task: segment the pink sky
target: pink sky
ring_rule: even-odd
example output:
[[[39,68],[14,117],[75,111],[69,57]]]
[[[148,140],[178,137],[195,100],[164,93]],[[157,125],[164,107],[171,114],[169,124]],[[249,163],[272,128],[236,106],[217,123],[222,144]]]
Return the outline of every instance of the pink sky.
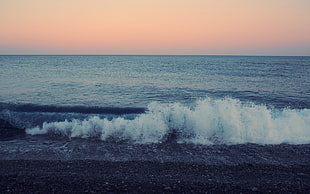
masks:
[[[271,55],[310,55],[310,0],[173,0],[43,0],[0,0],[0,54],[207,54]]]

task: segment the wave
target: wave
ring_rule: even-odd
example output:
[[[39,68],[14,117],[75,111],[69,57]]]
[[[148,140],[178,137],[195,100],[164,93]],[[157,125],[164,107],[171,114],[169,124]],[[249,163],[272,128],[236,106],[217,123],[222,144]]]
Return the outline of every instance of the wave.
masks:
[[[172,139],[180,143],[211,144],[241,144],[245,143],[272,144],[288,143],[293,144],[305,144],[310,143],[310,109],[271,109],[264,105],[256,105],[252,103],[243,103],[236,99],[227,98],[221,99],[215,99],[207,98],[202,100],[198,100],[193,107],[183,105],[179,103],[174,103],[166,104],[155,102],[149,104],[146,112],[138,115],[133,119],[127,119],[123,117],[118,117],[111,119],[94,116],[81,120],[77,119],[67,120],[59,122],[46,122],[41,126],[26,129],[27,133],[33,135],[45,134],[65,136],[71,138],[79,137],[82,138],[97,138],[106,141],[111,139],[116,140],[126,140],[138,143],[161,143]]]
[[[25,104],[0,103],[0,111],[9,110],[7,111],[24,112],[42,112],[46,113],[50,112],[57,113],[73,113],[94,114],[112,114],[116,115],[129,114],[140,114],[145,112],[145,108],[135,107],[98,107],[76,106],[63,106],[47,105]]]

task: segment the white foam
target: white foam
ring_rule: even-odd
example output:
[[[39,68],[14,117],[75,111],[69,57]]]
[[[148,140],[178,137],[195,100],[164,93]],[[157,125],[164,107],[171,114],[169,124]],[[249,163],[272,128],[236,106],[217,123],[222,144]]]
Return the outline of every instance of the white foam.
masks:
[[[137,116],[134,120],[129,120],[119,117],[112,120],[104,119],[94,116],[84,120],[75,120],[60,122],[44,123],[42,127],[38,127],[27,129],[26,132],[33,135],[49,133],[71,137],[79,137],[83,138],[96,137],[106,140],[110,138],[131,140],[137,143],[156,143],[164,141],[171,133],[175,133],[178,142],[188,142],[202,144],[211,144],[215,143],[234,144],[250,143],[267,144],[278,144],[282,143],[301,144],[310,143],[310,109],[304,109],[299,110],[291,109],[268,109],[266,106],[249,103],[242,103],[238,100],[229,98],[215,100],[209,98],[197,101],[195,106],[191,108],[187,106],[177,103],[165,104],[154,102],[149,104],[147,113]]]

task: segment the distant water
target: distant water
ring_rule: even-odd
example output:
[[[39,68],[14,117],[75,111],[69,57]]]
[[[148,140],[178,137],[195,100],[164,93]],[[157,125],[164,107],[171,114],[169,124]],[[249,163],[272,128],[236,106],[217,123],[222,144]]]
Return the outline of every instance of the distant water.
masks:
[[[246,143],[269,144],[279,144],[283,143],[298,144],[310,144],[310,57],[276,57],[254,56],[0,56],[0,118],[10,121],[14,125],[21,128],[26,128],[26,132],[31,135],[41,135],[45,138],[50,136],[94,140],[99,140],[105,142],[118,142],[123,141],[141,144],[160,143],[173,140],[179,143],[192,143],[201,145],[218,144],[242,144]]]

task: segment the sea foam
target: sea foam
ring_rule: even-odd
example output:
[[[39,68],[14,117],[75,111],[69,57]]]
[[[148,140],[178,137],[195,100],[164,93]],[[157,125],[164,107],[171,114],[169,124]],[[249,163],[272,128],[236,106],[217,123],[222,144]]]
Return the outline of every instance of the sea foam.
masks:
[[[83,120],[75,119],[58,122],[43,123],[42,127],[27,128],[26,132],[31,135],[46,134],[50,134],[64,136],[71,138],[79,137],[82,138],[99,138],[105,141],[110,139],[119,140],[127,140],[136,143],[158,143],[166,141],[172,138],[179,143],[212,144],[241,144],[245,143],[272,144],[288,143],[293,144],[305,144],[310,143],[310,109],[281,109],[269,108],[264,105],[258,105],[251,103],[244,103],[236,99],[227,98],[221,99],[215,99],[207,98],[202,100],[198,100],[194,106],[188,106],[177,103],[168,103],[168,104],[153,102],[149,104],[146,112],[137,116],[133,119],[127,119],[121,116],[111,119],[101,118],[95,115]]]

